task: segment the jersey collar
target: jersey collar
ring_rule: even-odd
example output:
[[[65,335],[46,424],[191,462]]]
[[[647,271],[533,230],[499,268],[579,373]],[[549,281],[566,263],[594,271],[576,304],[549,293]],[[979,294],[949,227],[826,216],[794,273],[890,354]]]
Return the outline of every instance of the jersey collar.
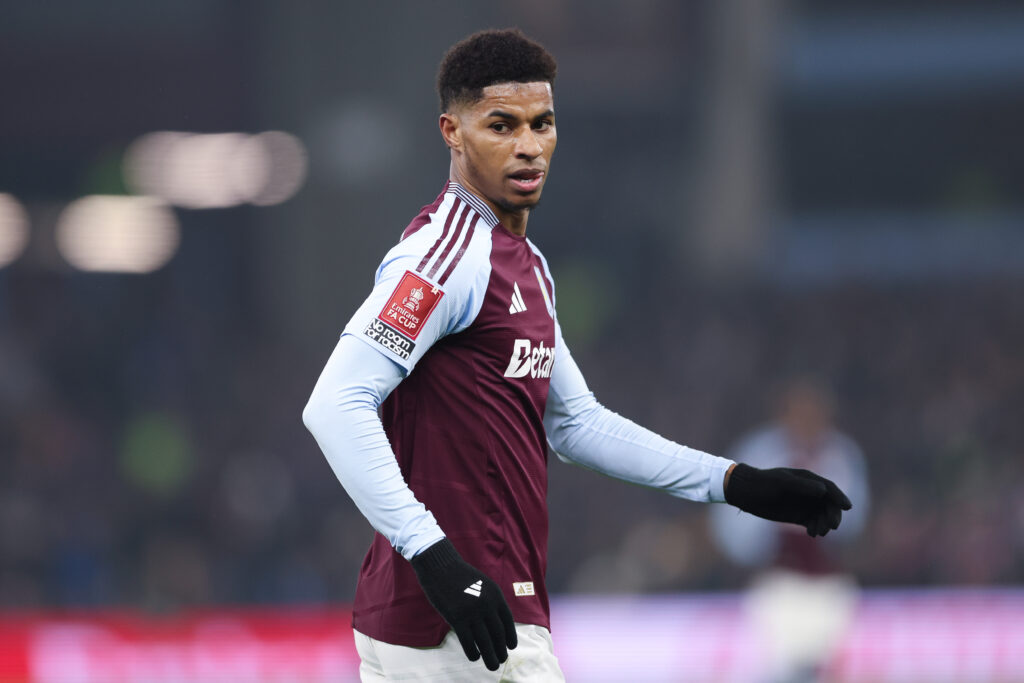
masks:
[[[489,228],[493,228],[499,224],[498,219],[488,205],[479,197],[462,186],[458,183],[453,181],[449,181],[447,186],[446,191],[454,194],[469,205],[482,219],[487,224]]]

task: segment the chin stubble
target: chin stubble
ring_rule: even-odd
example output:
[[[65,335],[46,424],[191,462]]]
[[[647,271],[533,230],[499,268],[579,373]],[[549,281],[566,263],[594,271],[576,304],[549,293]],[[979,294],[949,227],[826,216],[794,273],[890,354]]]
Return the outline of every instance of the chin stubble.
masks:
[[[539,197],[537,200],[527,204],[514,204],[506,200],[495,200],[495,203],[504,211],[510,213],[515,213],[534,209],[535,207],[539,206],[541,200]]]

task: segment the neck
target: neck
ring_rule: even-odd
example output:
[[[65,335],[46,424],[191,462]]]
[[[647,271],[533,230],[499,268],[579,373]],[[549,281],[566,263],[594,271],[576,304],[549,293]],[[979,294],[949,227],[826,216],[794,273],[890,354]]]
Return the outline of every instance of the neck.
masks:
[[[503,227],[514,234],[520,236],[525,236],[526,228],[529,216],[529,208],[510,211],[497,204],[487,197],[457,169],[453,162],[450,168],[450,180],[457,183],[471,192],[485,202],[491,209]]]

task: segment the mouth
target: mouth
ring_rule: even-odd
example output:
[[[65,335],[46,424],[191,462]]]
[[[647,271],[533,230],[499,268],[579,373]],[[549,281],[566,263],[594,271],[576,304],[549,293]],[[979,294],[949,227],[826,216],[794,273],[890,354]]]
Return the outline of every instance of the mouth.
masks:
[[[545,176],[545,172],[538,169],[524,169],[508,175],[509,180],[515,189],[524,193],[531,193],[537,190],[542,183]]]

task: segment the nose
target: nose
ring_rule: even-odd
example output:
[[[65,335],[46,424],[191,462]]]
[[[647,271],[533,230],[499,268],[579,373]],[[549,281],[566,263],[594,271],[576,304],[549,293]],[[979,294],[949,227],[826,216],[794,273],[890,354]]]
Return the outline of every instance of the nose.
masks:
[[[538,138],[532,129],[527,129],[517,137],[516,154],[516,158],[532,159],[541,155],[543,149]]]

